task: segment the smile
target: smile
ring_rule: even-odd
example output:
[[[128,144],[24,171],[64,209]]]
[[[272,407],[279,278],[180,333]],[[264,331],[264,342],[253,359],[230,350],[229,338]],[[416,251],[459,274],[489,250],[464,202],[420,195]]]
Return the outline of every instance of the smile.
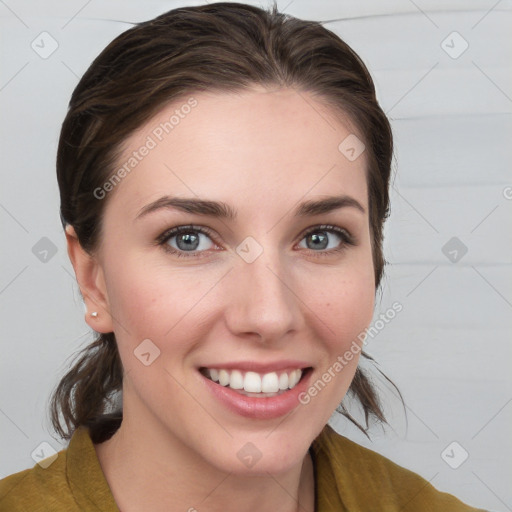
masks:
[[[263,374],[251,371],[246,372],[235,369],[231,370],[225,369],[202,368],[201,373],[214,382],[218,382],[222,386],[235,390],[247,396],[260,397],[262,398],[276,396],[294,388],[300,380],[304,371],[299,368],[286,371],[265,373]]]
[[[237,415],[256,420],[271,420],[285,416],[302,405],[299,398],[309,385],[313,372],[313,367],[297,362],[262,364],[255,363],[235,364],[218,365],[198,368],[203,384],[210,395],[219,405]]]

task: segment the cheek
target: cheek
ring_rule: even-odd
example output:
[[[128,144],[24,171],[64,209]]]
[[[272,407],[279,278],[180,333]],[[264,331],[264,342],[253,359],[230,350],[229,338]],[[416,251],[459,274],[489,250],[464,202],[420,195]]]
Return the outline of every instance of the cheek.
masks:
[[[331,350],[342,350],[361,334],[368,326],[373,316],[375,300],[375,282],[372,261],[367,255],[361,254],[359,258],[353,258],[352,263],[329,271],[309,276],[302,279],[302,295],[310,299],[306,302],[316,314],[319,320],[319,324],[324,326],[322,330],[324,339],[329,343]]]
[[[170,266],[137,257],[126,257],[120,264],[107,264],[106,281],[109,304],[120,352],[132,350],[145,339],[154,340],[163,350],[162,341],[173,338],[173,350],[179,350],[181,337],[177,334],[182,332],[189,319],[193,317],[197,320],[205,296],[222,274],[217,270],[201,273],[193,269],[174,269]],[[189,344],[192,337],[198,333],[190,332],[185,338]]]
[[[311,322],[315,322],[315,334],[321,341],[323,356],[318,368],[315,379],[301,399],[301,403],[310,408],[311,415],[316,415],[326,421],[338,406],[348,391],[356,370],[363,345],[364,333],[371,321],[374,312],[375,294],[375,287],[372,264],[370,259],[363,265],[364,256],[357,265],[348,265],[335,271],[331,275],[315,276],[303,281],[303,293],[310,297],[308,304],[311,308]]]
[[[324,342],[326,351],[326,357],[322,365],[322,372],[330,371],[331,377],[334,373],[337,384],[331,392],[334,402],[338,402],[345,394],[355,373],[361,352],[363,348],[364,333],[372,319],[374,307],[374,293],[373,280],[346,280],[341,282],[342,288],[338,288],[338,293],[330,298],[329,305],[319,312],[328,329]]]

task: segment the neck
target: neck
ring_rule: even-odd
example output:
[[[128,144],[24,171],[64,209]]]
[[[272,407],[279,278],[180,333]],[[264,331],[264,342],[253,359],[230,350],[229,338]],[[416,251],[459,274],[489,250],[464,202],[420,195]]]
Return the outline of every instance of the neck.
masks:
[[[119,429],[109,440],[95,446],[99,461],[120,512],[128,512],[144,510],[173,512],[181,511],[196,512],[201,510],[218,511],[235,510],[239,512],[261,512],[270,510],[312,512],[315,507],[314,484],[314,469],[309,451],[300,463],[285,473],[258,475],[239,474],[224,472],[213,466],[162,428],[149,428],[146,422],[130,421],[125,417]]]

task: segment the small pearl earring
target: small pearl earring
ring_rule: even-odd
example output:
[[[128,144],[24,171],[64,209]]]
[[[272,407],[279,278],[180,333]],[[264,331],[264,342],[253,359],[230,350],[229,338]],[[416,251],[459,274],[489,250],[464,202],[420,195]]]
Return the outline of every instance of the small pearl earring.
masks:
[[[95,311],[91,313],[91,317],[96,318],[98,317],[98,312]]]

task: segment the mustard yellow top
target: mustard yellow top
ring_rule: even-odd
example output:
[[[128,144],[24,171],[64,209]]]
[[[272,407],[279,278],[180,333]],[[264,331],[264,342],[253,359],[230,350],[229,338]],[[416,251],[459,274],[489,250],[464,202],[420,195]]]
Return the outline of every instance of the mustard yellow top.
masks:
[[[363,447],[338,434],[327,425],[313,443],[310,451],[314,462],[315,482],[315,512],[458,512],[468,512],[480,510],[467,506],[453,496],[438,491],[422,477],[397,465],[379,454]],[[87,429],[82,427],[75,431],[67,449],[61,451],[55,461],[46,470],[38,465],[0,480],[0,512],[73,512],[77,511],[106,512],[119,512],[97,458],[95,450]]]

